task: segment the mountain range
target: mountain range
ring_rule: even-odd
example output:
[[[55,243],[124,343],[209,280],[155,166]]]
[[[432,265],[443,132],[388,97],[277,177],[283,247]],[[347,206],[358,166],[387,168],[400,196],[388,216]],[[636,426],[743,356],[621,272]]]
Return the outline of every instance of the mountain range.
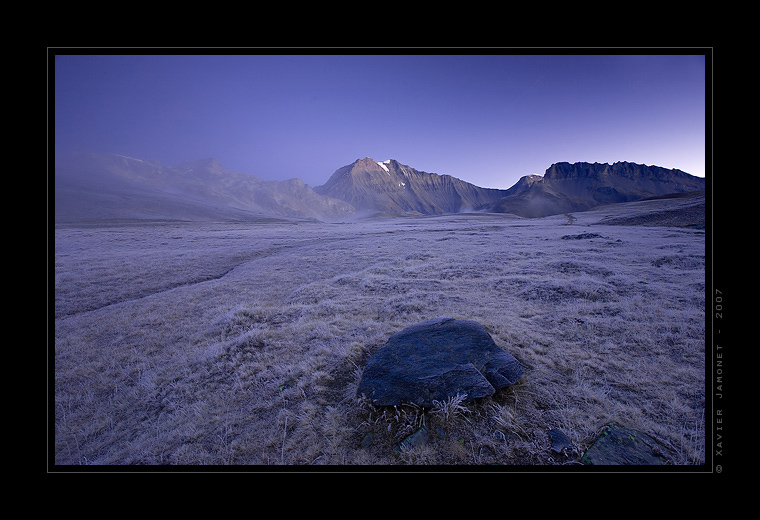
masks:
[[[156,162],[110,154],[79,153],[55,161],[55,218],[57,222],[100,219],[244,220],[266,218],[289,218],[334,221],[360,216],[380,214],[439,214],[465,212],[513,213],[524,218],[587,210],[600,205],[640,200],[645,198],[704,191],[706,180],[678,170],[625,162],[611,164],[589,163],[557,163],[550,166],[543,176],[528,174],[507,190],[483,188],[451,176],[420,171],[394,160],[379,161],[366,157],[336,170],[323,185],[312,188],[299,179],[266,181],[250,175],[227,170],[215,159],[206,159],[168,167]]]

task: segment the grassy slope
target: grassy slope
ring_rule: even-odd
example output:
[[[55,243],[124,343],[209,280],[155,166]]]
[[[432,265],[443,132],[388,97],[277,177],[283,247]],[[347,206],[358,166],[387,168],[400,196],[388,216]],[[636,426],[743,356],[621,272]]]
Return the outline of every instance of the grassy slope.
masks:
[[[673,450],[677,464],[704,463],[705,350],[704,329],[704,232],[686,229],[586,225],[592,217],[581,213],[535,220],[516,219],[506,215],[450,216],[369,221],[346,224],[191,224],[56,229],[55,234],[55,337],[54,342],[53,459],[56,464],[532,464],[574,464],[605,423],[615,420],[661,439]],[[442,315],[481,321],[500,345],[519,359],[527,370],[523,382],[454,416],[405,408],[377,411],[353,396],[364,361],[393,333],[413,323]],[[423,422],[435,433],[426,446],[394,456],[391,448]],[[551,453],[547,429],[561,428],[575,445],[566,455]],[[562,239],[589,231],[602,236],[589,239]],[[371,445],[360,447],[367,433],[373,433]]]

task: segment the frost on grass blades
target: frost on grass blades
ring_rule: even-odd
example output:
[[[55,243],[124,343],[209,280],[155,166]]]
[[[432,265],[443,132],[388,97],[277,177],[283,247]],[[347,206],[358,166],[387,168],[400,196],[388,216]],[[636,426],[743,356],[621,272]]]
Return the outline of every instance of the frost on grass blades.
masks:
[[[592,225],[590,212],[532,220],[489,214],[367,220],[338,224],[268,222],[251,224],[185,224],[60,227],[55,230],[54,443],[52,457],[56,465],[98,464],[287,465],[478,464],[575,464],[580,460],[551,453],[547,430],[561,429],[581,454],[604,425],[613,420],[658,438],[677,454],[676,465],[705,463],[705,300],[704,231],[682,228]],[[517,385],[466,407],[454,399],[433,410],[374,410],[354,397],[365,361],[396,331],[438,315],[475,320],[524,365],[526,377]],[[392,448],[422,423],[431,432],[426,446],[398,457]]]

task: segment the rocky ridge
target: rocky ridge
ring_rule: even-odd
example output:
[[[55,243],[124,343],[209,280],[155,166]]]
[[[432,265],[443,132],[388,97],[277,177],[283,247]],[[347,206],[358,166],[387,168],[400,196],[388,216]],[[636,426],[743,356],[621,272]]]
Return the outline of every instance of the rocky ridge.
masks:
[[[579,162],[575,163],[560,162],[550,166],[543,176],[533,175],[523,177],[499,200],[483,209],[494,212],[511,213],[526,217],[538,217],[587,210],[601,205],[628,202],[676,193],[705,191],[705,179],[690,175],[680,170],[625,162],[616,162],[612,164]]]

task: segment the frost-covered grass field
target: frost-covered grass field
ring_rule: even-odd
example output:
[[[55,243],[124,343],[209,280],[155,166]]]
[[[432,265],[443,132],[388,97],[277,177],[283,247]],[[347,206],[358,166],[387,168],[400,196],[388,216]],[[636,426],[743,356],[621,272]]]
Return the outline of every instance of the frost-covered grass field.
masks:
[[[50,401],[51,460],[57,465],[330,465],[475,464],[538,465],[576,464],[604,425],[613,420],[656,437],[673,453],[673,464],[702,464],[705,456],[705,231],[683,228],[591,225],[602,214],[588,212],[530,220],[504,215],[458,215],[359,221],[341,224],[268,222],[254,223],[165,223],[59,227],[55,229],[54,341],[49,354],[55,382]],[[375,409],[354,396],[365,361],[392,334],[410,325],[439,315],[481,321],[498,344],[521,361],[526,373],[521,383],[464,409]],[[394,454],[393,448],[424,421],[432,433],[427,445]],[[574,444],[564,455],[551,452],[547,429],[560,428]]]

